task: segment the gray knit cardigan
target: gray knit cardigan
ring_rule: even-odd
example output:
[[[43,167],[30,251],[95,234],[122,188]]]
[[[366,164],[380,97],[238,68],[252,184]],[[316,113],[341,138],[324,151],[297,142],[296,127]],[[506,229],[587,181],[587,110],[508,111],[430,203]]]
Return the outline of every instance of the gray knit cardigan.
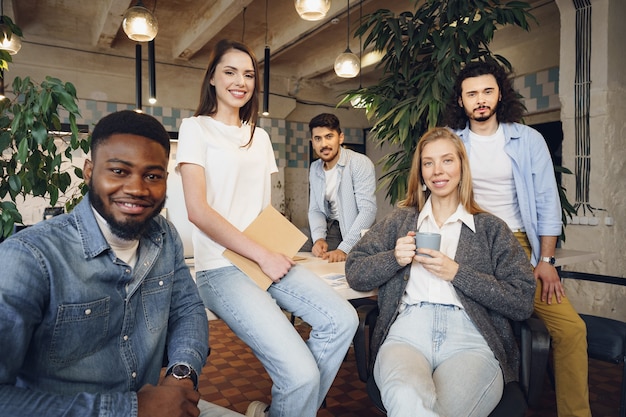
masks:
[[[519,352],[509,320],[522,321],[532,314],[536,284],[530,263],[524,251],[505,223],[495,216],[487,213],[474,214],[475,233],[463,223],[455,259],[460,266],[452,283],[469,317],[483,336],[499,362],[504,376],[505,383],[519,380]],[[414,208],[397,208],[384,219],[374,225],[354,247],[346,259],[346,279],[353,289],[367,291],[378,288],[378,304],[380,313],[373,335],[370,367],[372,367],[379,349],[396,317],[409,278],[410,266],[400,267],[395,258],[394,251],[397,239],[416,229],[419,212]]]

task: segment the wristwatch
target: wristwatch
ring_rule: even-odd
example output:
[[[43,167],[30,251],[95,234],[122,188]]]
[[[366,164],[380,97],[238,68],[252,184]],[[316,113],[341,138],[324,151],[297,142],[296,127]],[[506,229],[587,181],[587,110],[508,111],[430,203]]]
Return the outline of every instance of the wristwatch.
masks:
[[[554,256],[549,256],[551,257],[541,257],[540,260],[554,266],[556,262],[556,260]]]
[[[191,379],[193,383],[195,389],[197,390],[198,380],[197,373],[189,366],[185,364],[180,363],[173,366],[166,375],[171,375],[175,378],[179,380],[187,379]]]

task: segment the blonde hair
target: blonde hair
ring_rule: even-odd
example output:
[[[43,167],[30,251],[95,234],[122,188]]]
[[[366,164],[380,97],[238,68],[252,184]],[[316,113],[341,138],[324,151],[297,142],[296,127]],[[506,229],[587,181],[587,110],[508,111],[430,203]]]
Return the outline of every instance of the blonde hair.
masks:
[[[436,127],[430,129],[420,138],[413,157],[410,170],[407,193],[407,197],[397,204],[401,207],[415,207],[421,211],[431,193],[428,188],[423,187],[424,183],[421,170],[421,157],[424,147],[430,143],[439,140],[448,140],[454,145],[461,164],[461,180],[458,187],[459,200],[467,212],[471,214],[479,213],[484,211],[474,200],[471,174],[469,164],[469,159],[462,140],[453,132],[450,129],[442,127]]]

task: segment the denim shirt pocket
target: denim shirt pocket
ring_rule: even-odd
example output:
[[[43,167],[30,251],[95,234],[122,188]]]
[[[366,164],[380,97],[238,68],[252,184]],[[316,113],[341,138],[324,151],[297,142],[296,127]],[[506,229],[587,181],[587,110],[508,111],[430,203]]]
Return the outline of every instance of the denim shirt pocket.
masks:
[[[159,276],[147,278],[142,285],[141,290],[141,296],[145,320],[148,330],[152,333],[157,332],[168,325],[169,314],[174,277],[174,272]]]
[[[109,330],[110,296],[96,301],[77,304],[67,304],[59,305],[57,309],[57,316],[53,332],[50,348],[50,359],[53,363],[66,364],[77,361],[100,350],[107,340]]]

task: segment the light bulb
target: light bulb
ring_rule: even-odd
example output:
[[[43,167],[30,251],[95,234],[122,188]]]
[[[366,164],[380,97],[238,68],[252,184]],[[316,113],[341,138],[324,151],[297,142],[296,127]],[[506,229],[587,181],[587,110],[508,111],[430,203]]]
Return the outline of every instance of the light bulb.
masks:
[[[139,42],[147,42],[152,40],[156,37],[158,30],[158,23],[155,17],[149,10],[142,6],[138,5],[130,8],[124,13],[122,25],[124,31],[130,39]]]
[[[0,49],[5,50],[11,55],[15,55],[20,49],[22,45],[21,42],[20,37],[14,33],[12,33],[10,41],[8,38],[6,33],[11,31],[6,24],[0,24],[0,36],[2,40],[0,42]]]
[[[295,6],[296,10],[301,18],[308,21],[315,21],[323,19],[329,11],[331,3],[330,0],[295,0]]]
[[[355,77],[359,74],[360,70],[360,65],[359,58],[353,53],[348,48],[345,52],[341,54],[336,58],[334,66],[335,71],[338,76],[344,78],[351,78]]]

